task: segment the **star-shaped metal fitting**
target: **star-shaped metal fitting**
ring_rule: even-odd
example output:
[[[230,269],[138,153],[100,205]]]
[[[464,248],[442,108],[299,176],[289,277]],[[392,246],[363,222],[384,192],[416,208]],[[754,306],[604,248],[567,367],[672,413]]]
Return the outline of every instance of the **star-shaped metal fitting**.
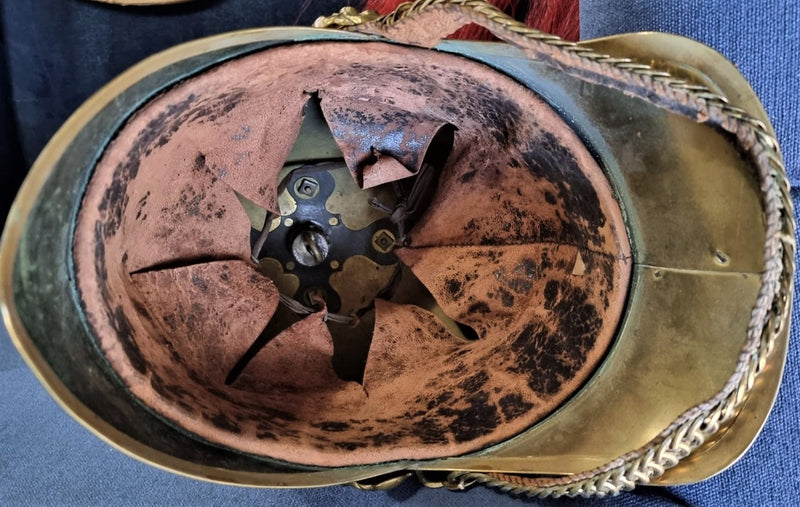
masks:
[[[278,177],[280,182],[267,185],[276,189],[279,214],[269,211],[237,192],[236,196],[250,219],[250,259],[257,271],[277,288],[279,305],[271,304],[263,311],[273,312],[269,322],[252,344],[229,369],[225,379],[227,385],[234,384],[251,360],[272,340],[311,314],[320,314],[336,346],[333,361],[337,375],[346,380],[361,381],[375,324],[375,300],[386,300],[414,304],[433,312],[452,334],[463,340],[477,339],[478,335],[473,328],[449,318],[426,287],[396,254],[396,250],[409,244],[408,232],[424,213],[436,190],[439,175],[452,149],[455,128],[450,124],[437,125],[420,147],[428,153],[403,153],[403,145],[388,151],[385,141],[380,152],[371,146],[367,158],[358,162],[354,171],[343,159],[296,161],[287,162]],[[305,108],[305,129],[315,129],[323,117],[318,98],[312,96]],[[145,283],[149,273],[163,270],[163,264],[133,274],[140,284]],[[193,266],[191,261],[168,264],[168,269],[184,270]],[[230,272],[222,261],[207,263],[209,268]],[[330,132],[325,140],[335,150],[340,149]],[[301,132],[295,149],[302,152],[304,139]],[[403,154],[396,158],[389,151]],[[349,141],[353,132],[344,134]]]

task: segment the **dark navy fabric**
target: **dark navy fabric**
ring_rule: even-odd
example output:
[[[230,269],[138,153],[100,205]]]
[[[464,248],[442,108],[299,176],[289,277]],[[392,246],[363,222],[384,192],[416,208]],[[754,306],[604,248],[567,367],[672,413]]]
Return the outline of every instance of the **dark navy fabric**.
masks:
[[[336,11],[348,2],[340,0],[194,0],[185,4],[143,7],[126,7],[83,0],[0,0],[0,147],[0,156],[8,154],[2,170],[3,183],[0,187],[0,215],[3,219],[17,188],[34,159],[57,129],[83,101],[117,75],[144,58],[182,42],[239,29],[283,25],[310,25],[318,16]]]
[[[104,6],[81,0],[0,0],[0,154],[3,164],[2,198],[13,193],[27,168],[55,130],[84,99],[117,74],[147,55],[182,41],[239,28],[280,24],[305,24],[347,2],[339,0],[284,2],[265,0],[198,0],[185,6],[139,9]],[[49,397],[12,347],[4,329],[0,329],[0,505],[326,505],[331,507],[361,505],[510,505],[520,502],[481,487],[460,493],[422,488],[410,481],[392,492],[363,492],[343,487],[308,490],[259,490],[209,484],[155,469],[114,450],[75,422]],[[773,120],[793,183],[800,179],[800,104],[800,1],[762,2],[676,0],[582,0],[582,38],[644,30],[668,31],[692,37],[713,47],[733,61],[753,85]],[[603,502],[577,501],[572,504],[647,505],[794,505],[800,486],[798,471],[800,387],[800,315],[795,311],[784,383],[764,431],[744,458],[730,469],[701,484],[672,488],[643,488]],[[554,506],[562,502],[536,500],[528,502]],[[800,193],[792,192],[796,204]]]

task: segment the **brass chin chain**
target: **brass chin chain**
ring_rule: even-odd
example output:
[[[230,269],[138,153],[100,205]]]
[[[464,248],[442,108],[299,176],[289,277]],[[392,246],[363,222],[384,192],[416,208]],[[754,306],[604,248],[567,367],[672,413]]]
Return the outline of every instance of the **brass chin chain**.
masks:
[[[731,134],[756,167],[762,195],[766,227],[766,242],[760,292],[752,313],[739,361],[724,387],[712,398],[688,410],[647,444],[593,470],[565,477],[538,477],[499,473],[451,472],[443,485],[452,489],[463,489],[478,482],[512,494],[534,496],[603,496],[631,489],[638,484],[646,484],[683,460],[719,430],[720,426],[734,416],[752,389],[755,378],[764,368],[789,307],[792,292],[795,246],[795,228],[789,184],[777,143],[764,124],[742,109],[729,104],[725,97],[646,65],[597,53],[590,49],[532,29],[516,21],[482,0],[419,0],[400,5],[393,13],[381,17],[372,11],[360,12],[348,6],[330,17],[320,17],[314,27],[335,28],[377,35],[407,43],[431,47],[448,33],[431,33],[420,27],[437,27],[446,32],[472,22],[487,28],[498,38],[519,47],[531,58],[556,66],[566,73],[589,82],[615,88],[648,101],[671,112]]]

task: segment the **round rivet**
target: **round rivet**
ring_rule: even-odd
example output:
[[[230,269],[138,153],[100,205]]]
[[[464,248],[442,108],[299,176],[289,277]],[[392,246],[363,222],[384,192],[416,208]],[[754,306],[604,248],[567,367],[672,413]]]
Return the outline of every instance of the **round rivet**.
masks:
[[[285,267],[287,271],[292,271],[295,267],[295,263],[290,261],[286,263]]]
[[[329,225],[334,226],[338,225],[339,221],[336,217],[331,217],[328,221]]]
[[[284,224],[286,227],[290,227],[292,226],[294,222],[293,219],[289,218],[285,218],[284,220]]]
[[[340,263],[338,261],[334,260],[330,262],[330,268],[336,270],[334,269],[338,269],[340,267]]]

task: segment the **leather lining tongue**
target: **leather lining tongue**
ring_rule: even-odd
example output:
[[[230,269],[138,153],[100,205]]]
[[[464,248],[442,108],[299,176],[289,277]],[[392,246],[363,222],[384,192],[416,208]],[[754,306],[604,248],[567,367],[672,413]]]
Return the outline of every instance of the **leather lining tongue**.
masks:
[[[346,382],[339,379],[331,365],[331,358],[333,354],[333,344],[330,333],[324,319],[324,310],[301,319],[268,342],[255,356],[232,385],[236,389],[258,392],[278,389],[301,390],[340,391],[345,387]]]
[[[301,93],[281,96],[282,104],[280,114],[270,116],[268,123],[260,121],[249,121],[231,125],[215,135],[227,135],[233,143],[220,143],[213,138],[198,142],[198,148],[204,153],[206,164],[210,166],[213,174],[237,192],[253,202],[273,213],[280,214],[279,205],[277,201],[279,174],[294,145],[302,124],[305,107],[309,99],[307,94]],[[250,104],[256,110],[270,105]],[[258,101],[270,101],[270,97],[263,97]],[[278,131],[282,135],[274,135]]]
[[[154,326],[154,335],[160,337],[160,342],[153,343],[153,347],[165,347],[169,354],[163,360],[181,365],[195,376],[211,385],[221,385],[232,367],[267,324],[278,306],[278,291],[270,280],[257,274],[253,268],[241,260],[206,262],[185,266],[138,272],[131,275],[131,296],[136,301],[139,316]],[[159,350],[142,350],[146,356],[155,358],[161,355]]]
[[[369,188],[414,176],[418,173],[432,142],[443,128],[449,128],[446,120],[425,114],[415,113],[384,103],[374,89],[368,89],[359,94],[360,88],[346,90],[357,96],[340,97],[329,93],[320,93],[323,114],[353,176],[361,188]]]
[[[441,358],[450,356],[465,345],[464,340],[455,337],[433,314],[414,305],[402,305],[379,299],[376,303],[376,327],[364,375],[364,388],[367,393],[377,392],[382,389],[412,389],[412,386],[398,386],[398,380],[406,376],[410,368],[419,372],[437,370]],[[415,380],[420,381],[423,377],[417,376]]]

